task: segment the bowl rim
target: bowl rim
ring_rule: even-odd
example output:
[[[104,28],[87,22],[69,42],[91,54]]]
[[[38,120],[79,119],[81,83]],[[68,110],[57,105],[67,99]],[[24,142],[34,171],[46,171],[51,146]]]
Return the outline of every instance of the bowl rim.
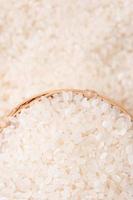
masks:
[[[131,118],[132,119],[133,119],[132,115],[120,104],[115,102],[115,101],[105,96],[104,96],[93,90],[84,89],[86,90],[78,89],[70,89],[67,88],[63,89],[59,89],[53,90],[49,90],[43,93],[41,93],[30,98],[21,103],[12,110],[8,115],[8,117],[15,117],[19,114],[20,114],[22,109],[27,108],[33,103],[37,100],[38,100],[45,96],[45,97],[49,98],[50,96],[52,99],[53,95],[58,94],[64,92],[71,92],[73,93],[82,95],[87,98],[90,99],[94,97],[102,98],[100,99],[103,100],[110,104],[112,107],[116,107],[120,112],[125,113],[125,114],[130,116]]]

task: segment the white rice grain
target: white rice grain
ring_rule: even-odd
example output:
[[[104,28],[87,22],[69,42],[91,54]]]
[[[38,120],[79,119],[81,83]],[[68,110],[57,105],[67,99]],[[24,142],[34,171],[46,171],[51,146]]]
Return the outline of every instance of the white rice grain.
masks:
[[[4,129],[0,136],[0,200],[69,200],[112,200],[120,199],[129,200],[133,200],[133,176],[132,172],[133,164],[133,126],[130,116],[123,114],[116,108],[111,106],[106,102],[97,97],[89,99],[77,94],[66,92],[54,96],[54,98],[41,97],[41,101],[36,101],[28,108],[22,109],[21,113],[10,119],[11,125]]]

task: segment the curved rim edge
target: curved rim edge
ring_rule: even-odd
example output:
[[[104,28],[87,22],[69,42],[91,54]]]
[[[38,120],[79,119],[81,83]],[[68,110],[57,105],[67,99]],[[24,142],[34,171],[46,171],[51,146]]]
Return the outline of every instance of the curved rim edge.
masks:
[[[85,97],[89,99],[94,97],[98,97],[102,99],[103,100],[104,100],[112,106],[113,106],[120,110],[119,111],[124,113],[128,115],[133,119],[132,115],[124,108],[123,107],[123,106],[119,104],[105,96],[101,95],[95,91],[91,90],[87,90],[86,88],[86,90],[74,89],[59,89],[55,90],[50,90],[40,94],[32,97],[20,104],[16,107],[9,113],[8,117],[13,117],[14,115],[14,117],[21,112],[22,109],[27,108],[30,104],[44,96],[47,97],[51,97],[56,94],[58,94],[62,92],[72,92],[76,94],[81,94]]]

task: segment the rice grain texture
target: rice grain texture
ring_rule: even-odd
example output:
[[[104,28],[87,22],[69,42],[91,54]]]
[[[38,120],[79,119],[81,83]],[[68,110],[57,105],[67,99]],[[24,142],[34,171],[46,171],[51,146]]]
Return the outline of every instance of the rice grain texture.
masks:
[[[71,92],[61,92],[50,97],[42,97],[34,101],[24,108],[18,113],[10,118],[10,124],[4,129],[0,135],[0,200],[88,200],[133,200],[133,125],[130,115],[120,111],[117,107],[113,106],[99,97],[86,98],[84,95]]]

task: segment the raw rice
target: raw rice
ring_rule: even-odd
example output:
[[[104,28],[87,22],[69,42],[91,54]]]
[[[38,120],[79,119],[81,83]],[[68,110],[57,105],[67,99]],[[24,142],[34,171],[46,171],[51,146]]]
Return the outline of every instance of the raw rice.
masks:
[[[60,92],[50,97],[43,96],[29,104],[28,107],[22,108],[20,114],[19,112],[10,117],[10,125],[5,128],[0,135],[0,200],[88,200],[133,200],[133,124],[130,116],[117,107],[113,106],[98,96],[93,96],[91,99],[77,93],[68,91],[70,92]]]

